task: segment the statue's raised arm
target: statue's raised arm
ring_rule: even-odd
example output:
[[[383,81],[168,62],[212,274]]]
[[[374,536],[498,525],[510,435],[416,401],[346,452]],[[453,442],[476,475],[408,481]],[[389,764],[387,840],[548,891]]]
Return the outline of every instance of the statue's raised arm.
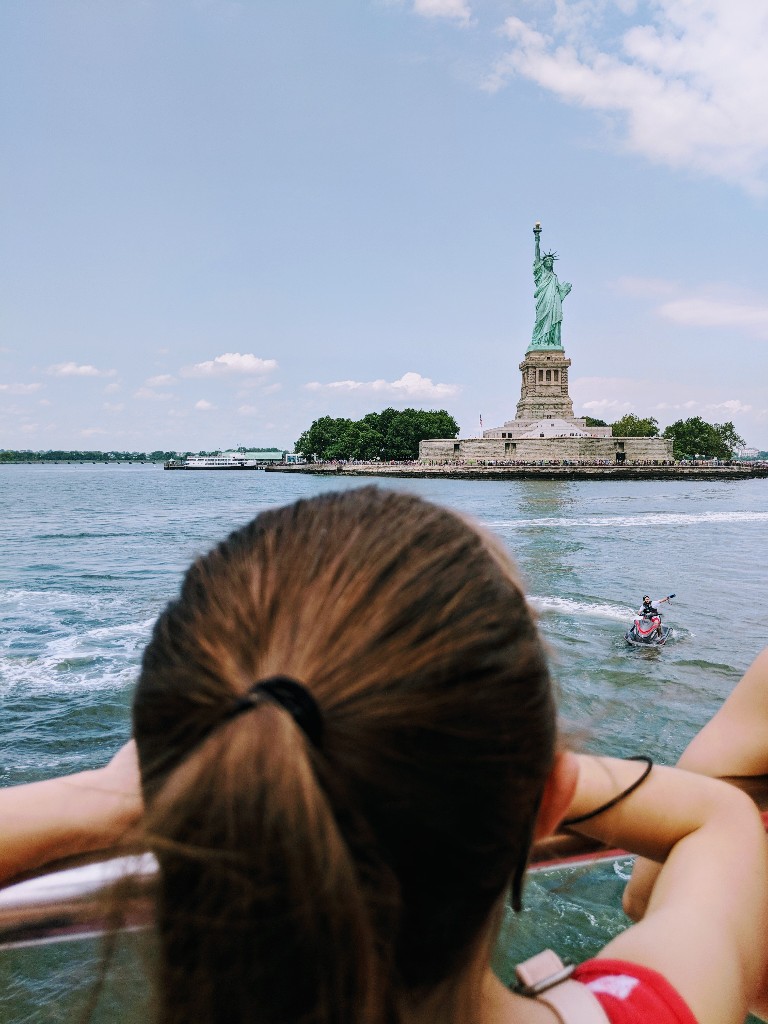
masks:
[[[532,339],[528,349],[553,348],[562,348],[561,334],[562,312],[562,301],[571,291],[572,285],[567,282],[560,283],[554,271],[554,262],[558,257],[554,251],[541,254],[540,247],[541,224],[537,222],[534,227],[535,244],[533,270],[535,286],[536,318]]]

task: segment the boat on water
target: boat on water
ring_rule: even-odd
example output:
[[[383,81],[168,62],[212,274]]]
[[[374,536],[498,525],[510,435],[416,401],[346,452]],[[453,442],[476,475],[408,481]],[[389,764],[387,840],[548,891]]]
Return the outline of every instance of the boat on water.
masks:
[[[191,455],[181,459],[172,459],[164,463],[164,470],[262,470],[268,465],[281,464],[285,458],[285,453],[277,448],[251,451],[229,451],[208,455]]]

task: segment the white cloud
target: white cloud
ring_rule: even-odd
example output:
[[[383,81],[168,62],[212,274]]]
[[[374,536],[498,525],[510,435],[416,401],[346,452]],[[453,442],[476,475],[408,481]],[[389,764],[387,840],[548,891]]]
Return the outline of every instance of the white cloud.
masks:
[[[572,379],[570,389],[577,415],[587,415],[613,422],[627,413],[656,418],[661,430],[676,420],[699,416],[710,422],[734,421],[738,431],[746,437],[765,416],[765,411],[739,399],[718,399],[713,386],[690,388],[687,394],[681,394],[680,382],[672,379],[583,377]]]
[[[171,384],[176,382],[176,380],[171,374],[162,374],[148,378],[145,382],[145,387],[153,388]]]
[[[400,379],[390,382],[380,379],[367,382],[348,380],[327,383],[311,382],[305,385],[308,390],[319,391],[356,392],[394,396],[400,399],[439,399],[456,395],[461,390],[457,384],[434,383],[431,379],[414,372],[407,372]]]
[[[752,405],[743,403],[737,399],[733,399],[722,402],[711,404],[706,407],[710,412],[714,413],[734,415],[750,413],[754,410]]]
[[[413,13],[429,18],[447,18],[461,23],[468,24],[471,17],[471,10],[466,0],[414,0],[413,7]]]
[[[599,0],[565,3],[559,0],[545,30],[513,16],[505,21],[502,32],[513,48],[501,58],[483,85],[494,92],[515,74],[530,79],[569,103],[617,116],[624,129],[626,148],[672,168],[693,169],[738,184],[756,195],[768,192],[768,4],[723,0],[659,0],[647,5],[645,21],[627,27],[617,40],[608,34],[607,16],[616,17],[616,5],[627,16],[635,14],[635,4],[612,4]]]
[[[263,359],[251,353],[237,353],[227,353],[214,357],[214,359],[196,364],[181,371],[184,376],[195,377],[216,376],[230,374],[252,374],[263,375],[274,371],[279,366],[275,359]]]
[[[14,383],[12,384],[0,384],[0,390],[9,394],[18,395],[34,393],[40,389],[42,385],[39,383],[24,384],[20,383]]]
[[[104,429],[99,427],[92,427],[90,428],[86,428],[80,431],[80,435],[84,437],[89,437],[101,435],[104,435],[108,432]]]
[[[666,280],[635,278],[622,278],[617,283],[619,290],[630,295],[668,300],[655,307],[656,314],[673,323],[688,327],[730,329],[755,337],[768,339],[768,302],[731,286],[720,284],[700,285],[688,289],[678,283]]]
[[[143,400],[159,400],[164,401],[174,398],[173,394],[169,392],[159,392],[147,387],[141,387],[134,393],[134,397]]]
[[[107,370],[100,370],[95,366],[88,364],[79,364],[72,361],[53,365],[47,371],[50,375],[60,377],[111,377],[116,376],[117,371],[113,369]]]
[[[259,411],[257,406],[246,404],[242,404],[244,405],[239,406],[237,410],[238,414],[245,416],[250,416],[257,415]]]
[[[726,328],[731,327],[762,338],[768,338],[768,304],[754,304],[697,297],[682,297],[662,304],[658,310],[659,314],[666,319],[685,326]]]
[[[210,402],[204,399],[200,399],[195,403],[194,408],[198,410],[205,411],[213,410],[217,407]]]
[[[609,420],[613,418],[619,418],[632,410],[632,403],[628,401],[624,401],[616,399],[600,399],[587,401],[582,403],[582,408],[586,414],[598,418],[606,418]]]
[[[104,402],[103,408],[111,412],[119,412],[124,411],[125,407],[124,403],[114,403]]]

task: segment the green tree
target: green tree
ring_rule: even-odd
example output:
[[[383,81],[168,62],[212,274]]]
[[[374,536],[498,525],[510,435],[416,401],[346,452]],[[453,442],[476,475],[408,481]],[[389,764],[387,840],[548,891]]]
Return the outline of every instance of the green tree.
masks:
[[[601,419],[586,416],[585,419],[587,427],[604,427],[608,426],[607,422]]]
[[[445,410],[427,411],[408,408],[398,412],[391,410],[385,410],[382,417],[389,413],[394,413],[389,419],[388,427],[385,434],[382,458],[386,460],[412,460],[418,458],[419,441],[431,438],[455,438],[458,433],[458,425],[454,418]]]
[[[691,459],[696,457],[730,459],[733,455],[736,448],[744,447],[745,441],[736,433],[733,422],[729,421],[723,424],[714,424],[706,422],[700,417],[693,417],[685,420],[679,420],[664,429],[663,436],[673,440],[673,454],[675,459]]]
[[[339,444],[353,421],[347,418],[334,418],[326,416],[315,420],[307,430],[301,434],[294,446],[294,451],[303,455],[308,459],[316,458],[322,460],[347,457],[343,455],[336,454]]]
[[[379,413],[368,413],[357,421],[345,418],[321,417],[299,436],[293,450],[309,458],[315,457],[321,460],[374,460],[380,458],[386,460],[409,460],[417,458],[419,441],[429,438],[455,438],[458,433],[458,425],[453,417],[444,410],[428,411],[412,409],[397,410],[388,408]]]
[[[624,437],[656,437],[660,434],[657,420],[651,417],[647,418],[642,418],[630,413],[625,415],[611,425],[613,436]]]

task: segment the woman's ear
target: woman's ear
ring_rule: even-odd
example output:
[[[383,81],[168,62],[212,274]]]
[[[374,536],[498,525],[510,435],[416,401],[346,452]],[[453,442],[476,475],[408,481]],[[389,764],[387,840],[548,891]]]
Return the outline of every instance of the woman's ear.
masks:
[[[578,760],[572,752],[565,750],[557,753],[549,776],[545,784],[537,820],[534,838],[538,840],[550,835],[565,816],[576,788],[579,771]]]

